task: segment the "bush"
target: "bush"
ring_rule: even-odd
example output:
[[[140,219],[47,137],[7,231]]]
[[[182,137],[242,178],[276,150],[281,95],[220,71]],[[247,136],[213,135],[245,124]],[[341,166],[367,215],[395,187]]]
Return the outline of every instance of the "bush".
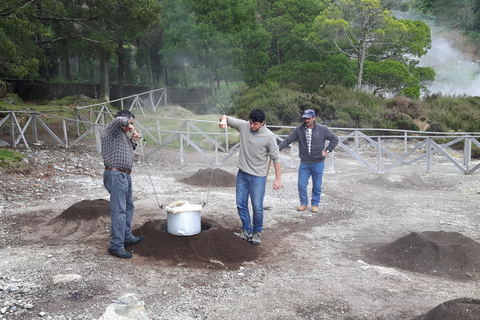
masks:
[[[233,105],[237,116],[246,119],[251,109],[256,108],[262,109],[266,112],[268,123],[272,125],[295,125],[301,121],[301,112],[305,109],[313,109],[317,114],[317,120],[333,127],[346,127],[400,129],[420,131],[419,124],[428,124],[427,130],[433,132],[444,132],[452,130],[466,132],[480,132],[480,97],[444,97],[440,95],[431,95],[422,100],[407,98],[401,96],[388,99],[377,97],[370,93],[362,91],[353,91],[340,86],[328,86],[315,93],[305,93],[282,87],[274,82],[249,89],[244,89],[234,100]]]

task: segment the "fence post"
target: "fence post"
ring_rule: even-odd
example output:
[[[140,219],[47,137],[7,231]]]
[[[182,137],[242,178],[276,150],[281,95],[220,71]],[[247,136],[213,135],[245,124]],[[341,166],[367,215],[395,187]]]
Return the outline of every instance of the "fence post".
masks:
[[[187,131],[187,136],[188,140],[187,143],[187,147],[191,146],[190,145],[190,142],[188,141],[191,141],[190,128],[190,123],[187,119],[187,127],[186,125]]]
[[[432,139],[429,137],[427,137],[426,152],[426,160],[427,162],[426,173],[430,174],[431,172],[431,160],[432,154],[431,149]]]
[[[77,137],[81,136],[80,135],[80,116],[77,114],[79,113],[78,109],[75,108],[74,110],[76,126]]]
[[[381,137],[379,137],[377,138],[378,148],[378,164],[377,173],[381,173],[382,163],[382,154]]]
[[[355,146],[355,153],[357,153],[358,155],[359,151],[359,145],[358,136],[358,132],[359,131],[355,130],[354,138]]]
[[[10,127],[11,139],[13,148],[16,148],[15,133],[15,113],[13,112],[11,112],[10,121],[11,125]]]
[[[180,162],[183,163],[184,161],[184,156],[183,152],[184,154],[183,139],[183,135],[180,133],[179,132],[180,138],[179,140],[180,144],[180,148],[179,146],[180,152]]]
[[[34,143],[38,143],[39,140],[38,139],[37,122],[37,116],[36,114],[32,114],[32,127]]]
[[[158,139],[160,145],[162,141],[161,138],[161,128],[159,119],[158,118],[156,119],[158,134]]]
[[[68,143],[67,128],[67,124],[65,119],[62,119],[62,124],[64,136],[65,142],[65,148],[68,148]]]
[[[333,149],[331,153],[330,154],[330,158],[329,156],[330,162],[330,171],[334,171],[334,150]]]
[[[466,137],[464,143],[464,161],[463,163],[467,170],[467,172],[470,168],[471,154],[471,144],[472,142],[470,137]]]
[[[226,153],[229,153],[229,142],[228,135],[229,137],[228,132],[228,125],[225,130],[226,147]]]
[[[98,125],[94,124],[94,128],[96,144],[97,148],[97,153],[101,153],[102,152],[101,147],[101,140],[100,136],[99,127]]]
[[[218,136],[216,132],[215,135],[215,147],[214,151],[215,159],[215,165],[219,165],[218,158]]]

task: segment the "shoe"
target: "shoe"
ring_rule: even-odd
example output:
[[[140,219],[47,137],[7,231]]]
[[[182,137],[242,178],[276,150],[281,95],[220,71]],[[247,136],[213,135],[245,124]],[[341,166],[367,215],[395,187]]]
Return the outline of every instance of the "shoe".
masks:
[[[312,206],[311,209],[312,212],[318,212],[319,211],[319,207],[317,206]]]
[[[297,210],[298,211],[304,211],[308,208],[307,207],[306,205],[302,205],[298,207]]]
[[[253,232],[253,234],[251,240],[249,242],[254,245],[260,245],[261,243],[261,233],[259,232]]]
[[[130,246],[135,245],[141,242],[144,238],[143,236],[137,236],[135,237],[130,240],[126,242],[124,242],[124,248],[126,248]]]
[[[237,233],[235,232],[234,234],[244,240],[248,241],[252,238],[252,234],[250,234],[245,230],[242,229],[242,231]]]
[[[108,248],[108,253],[114,256],[121,258],[131,258],[132,256],[132,254],[124,249],[114,250],[110,248]]]

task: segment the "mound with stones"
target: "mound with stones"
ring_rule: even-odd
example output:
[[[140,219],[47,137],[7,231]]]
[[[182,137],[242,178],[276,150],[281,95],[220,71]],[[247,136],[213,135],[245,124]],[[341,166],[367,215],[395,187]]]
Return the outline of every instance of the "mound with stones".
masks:
[[[426,313],[416,317],[411,320],[476,320],[480,319],[480,300],[476,299],[464,298],[460,298],[445,302],[439,305]]]
[[[442,277],[447,277],[460,280],[475,279],[479,279],[480,263],[480,244],[471,239],[457,232],[447,232],[443,231],[435,232],[431,231],[421,232],[422,233],[413,232],[392,242],[375,249],[370,252],[370,257],[375,261],[387,266],[430,275]]]
[[[236,176],[224,170],[217,168],[214,169],[208,168],[206,169],[200,169],[194,174],[188,177],[186,177],[180,180],[182,182],[190,185],[206,187],[234,187],[236,184]]]
[[[141,243],[126,250],[134,250],[136,254],[146,257],[154,261],[160,261],[169,264],[200,268],[229,269],[237,267],[246,262],[255,261],[258,257],[261,249],[246,242],[234,235],[233,231],[227,229],[212,221],[202,218],[201,225],[201,231],[198,235],[186,236],[179,236],[171,234],[167,231],[167,220],[165,219],[147,221],[140,227],[132,232],[136,235],[144,235],[144,239]],[[64,237],[87,237],[97,234],[100,229],[110,229],[110,201],[99,199],[95,200],[83,200],[70,206],[49,223],[53,228],[55,233]]]
[[[167,261],[171,264],[180,265],[191,267],[230,269],[239,267],[245,262],[253,261],[257,259],[261,249],[252,245],[236,236],[232,231],[224,228],[212,221],[206,219],[202,219],[201,226],[201,231],[197,235],[183,236],[179,236],[171,234],[167,231],[167,219],[147,221],[143,226],[133,231],[136,234],[141,234],[146,238],[135,249],[135,253],[142,256],[148,257],[153,260]]]

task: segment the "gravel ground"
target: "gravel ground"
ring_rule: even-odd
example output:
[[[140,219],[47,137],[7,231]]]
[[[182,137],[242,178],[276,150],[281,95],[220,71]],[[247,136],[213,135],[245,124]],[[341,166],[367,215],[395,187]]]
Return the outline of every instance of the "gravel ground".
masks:
[[[478,209],[480,196],[479,175],[464,175],[441,157],[437,158],[430,174],[425,174],[425,165],[400,166],[382,175],[375,174],[344,152],[335,152],[335,171],[326,170],[320,213],[297,212],[296,169],[283,167],[282,181],[284,188],[277,192],[267,187],[265,202],[265,226],[262,245],[241,247],[255,253],[244,262],[232,264],[193,264],[186,260],[141,255],[143,246],[158,246],[159,251],[172,245],[167,239],[153,244],[146,241],[132,248],[133,258],[125,260],[108,255],[109,215],[65,221],[58,218],[69,208],[85,200],[108,200],[108,194],[102,185],[102,157],[90,146],[79,146],[68,150],[57,147],[35,146],[25,151],[31,167],[20,172],[0,172],[1,200],[0,252],[0,319],[98,319],[112,301],[127,293],[135,293],[144,304],[150,319],[413,319],[450,300],[462,298],[477,299],[480,293],[478,269],[470,270],[457,278],[446,272],[435,272],[435,263],[427,272],[383,265],[373,258],[372,252],[412,233],[443,232],[447,235],[460,234],[477,245],[480,238]],[[183,163],[179,162],[178,151],[164,150],[145,161],[136,162],[133,175],[136,212],[132,229],[139,230],[154,222],[164,223],[167,213],[159,207],[181,200],[204,205],[201,216],[224,230],[236,231],[240,225],[235,206],[235,188],[230,186],[192,185],[184,182],[201,170],[213,167],[194,151],[187,152]],[[55,275],[79,274],[80,280],[55,284]],[[232,157],[221,169],[235,176],[236,157]],[[272,174],[267,181],[269,187],[273,181]],[[467,319],[466,315],[449,319]]]

